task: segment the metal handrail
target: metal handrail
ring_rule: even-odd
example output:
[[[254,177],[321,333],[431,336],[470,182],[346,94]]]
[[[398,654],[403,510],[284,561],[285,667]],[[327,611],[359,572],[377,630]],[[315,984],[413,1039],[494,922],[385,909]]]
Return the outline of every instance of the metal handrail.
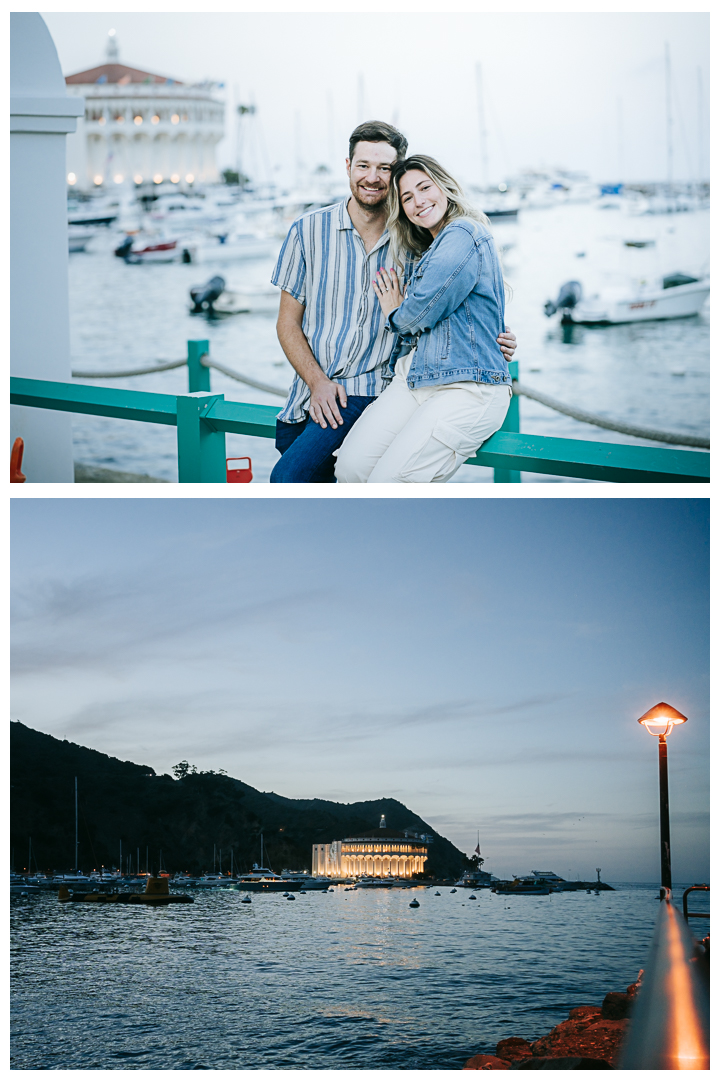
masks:
[[[696,884],[685,890],[683,894],[683,915],[687,923],[690,917],[694,917],[710,919],[710,912],[689,912],[687,898],[689,893],[693,891],[710,891],[709,885],[705,884]]]
[[[11,403],[52,410],[107,416],[176,426],[178,431],[178,482],[226,482],[225,432],[274,438],[278,407],[226,401],[222,395],[200,387],[187,394],[176,395],[11,377]],[[503,474],[518,470],[612,482],[708,483],[709,479],[709,454],[696,451],[602,443],[523,434],[502,429],[489,438],[466,464],[492,467]],[[197,355],[194,362],[199,372],[209,374]]]
[[[650,953],[635,1003],[628,1033],[620,1058],[619,1069],[694,1070],[709,1070],[709,990],[707,981],[702,977],[700,966],[704,959],[698,945],[672,902],[671,889],[661,889],[661,898]]]

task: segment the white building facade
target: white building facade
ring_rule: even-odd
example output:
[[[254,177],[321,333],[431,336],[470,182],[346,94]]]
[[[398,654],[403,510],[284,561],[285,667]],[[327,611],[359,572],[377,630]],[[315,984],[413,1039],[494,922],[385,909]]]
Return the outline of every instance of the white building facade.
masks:
[[[224,104],[213,96],[214,84],[188,86],[178,81],[119,64],[116,41],[111,37],[107,52],[107,63],[65,78],[67,92],[85,98],[85,117],[78,122],[77,132],[67,139],[67,176],[69,187],[81,191],[117,189],[170,182],[182,186],[217,182],[219,178],[214,149],[224,135]]]
[[[424,835],[418,836],[408,831],[395,832],[386,828],[384,816],[377,830],[330,843],[313,845],[312,875],[333,878],[354,878],[360,876],[410,878],[414,874],[423,872],[428,856],[428,844],[432,838]]]

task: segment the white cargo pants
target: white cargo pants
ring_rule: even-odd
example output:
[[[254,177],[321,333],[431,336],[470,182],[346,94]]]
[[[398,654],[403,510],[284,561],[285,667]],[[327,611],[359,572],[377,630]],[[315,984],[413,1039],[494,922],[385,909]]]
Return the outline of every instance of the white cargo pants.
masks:
[[[336,478],[339,483],[446,483],[467,459],[473,456],[481,444],[500,428],[507,412],[512,394],[509,385],[460,382],[441,386],[411,389],[407,386],[406,377],[413,353],[398,360],[395,376],[389,386],[360,416],[337,451]]]

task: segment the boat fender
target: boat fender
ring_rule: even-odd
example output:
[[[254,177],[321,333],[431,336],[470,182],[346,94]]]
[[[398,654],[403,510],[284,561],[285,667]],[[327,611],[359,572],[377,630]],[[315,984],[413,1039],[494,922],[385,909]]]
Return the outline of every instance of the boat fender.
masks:
[[[17,437],[14,442],[11,453],[10,470],[10,483],[23,483],[27,480],[21,470],[24,447],[24,443],[22,437]]]

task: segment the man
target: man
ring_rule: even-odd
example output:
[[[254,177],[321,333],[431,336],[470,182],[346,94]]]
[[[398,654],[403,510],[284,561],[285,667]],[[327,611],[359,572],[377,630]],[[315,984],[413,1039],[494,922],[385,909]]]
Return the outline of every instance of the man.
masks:
[[[335,483],[333,454],[362,412],[380,394],[396,335],[384,328],[384,317],[370,285],[388,257],[389,239],[385,226],[392,165],[407,152],[407,140],[395,127],[373,120],[359,125],[351,135],[346,166],[351,192],[351,198],[304,215],[292,224],[271,280],[282,289],[277,328],[279,341],[296,374],[285,406],[277,419],[276,446],[282,456],[270,476],[270,483]],[[517,341],[508,331],[497,339],[506,358],[511,360]],[[406,278],[413,267],[408,263]]]

